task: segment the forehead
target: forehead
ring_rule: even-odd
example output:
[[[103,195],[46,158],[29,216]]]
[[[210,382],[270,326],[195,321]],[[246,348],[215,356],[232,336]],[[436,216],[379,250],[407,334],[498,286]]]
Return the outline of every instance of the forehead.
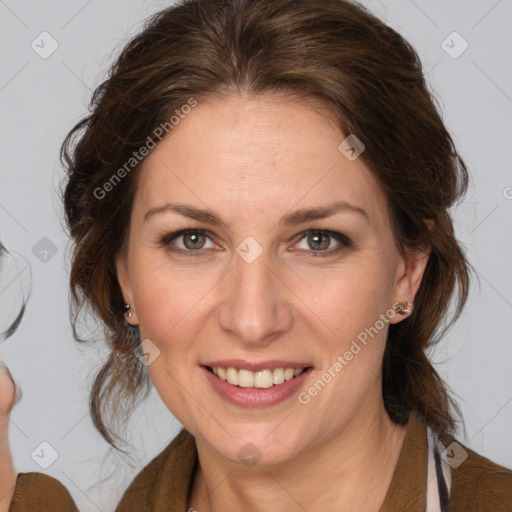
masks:
[[[135,207],[149,209],[167,202],[188,202],[230,216],[239,216],[243,212],[251,213],[280,214],[296,205],[302,207],[317,206],[327,202],[342,200],[364,207],[370,217],[378,219],[386,208],[384,195],[361,158],[351,161],[337,148],[346,137],[337,125],[337,121],[328,106],[319,101],[291,99],[281,95],[249,96],[232,95],[222,98],[202,100],[182,119],[145,160],[139,179]]]

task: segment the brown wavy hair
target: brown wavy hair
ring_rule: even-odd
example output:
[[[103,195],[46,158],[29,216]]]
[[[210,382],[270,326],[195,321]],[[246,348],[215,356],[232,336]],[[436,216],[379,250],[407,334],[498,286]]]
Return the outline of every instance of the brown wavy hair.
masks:
[[[212,96],[221,97],[239,92],[262,94],[281,92],[323,100],[339,121],[339,128],[346,134],[355,134],[367,146],[361,157],[378,181],[386,195],[396,243],[401,250],[430,246],[431,252],[411,315],[397,325],[390,325],[383,363],[383,398],[386,409],[393,422],[405,423],[411,410],[417,411],[436,432],[455,432],[458,410],[448,390],[426,355],[427,348],[438,341],[458,317],[466,301],[472,270],[455,236],[449,209],[465,194],[468,183],[467,169],[442,121],[437,102],[426,83],[418,55],[405,39],[357,3],[341,0],[184,0],[152,16],[138,34],[128,42],[112,66],[107,79],[94,91],[88,115],[69,132],[61,148],[61,159],[67,173],[63,195],[67,225],[73,242],[71,274],[72,321],[76,339],[79,314],[85,308],[101,320],[110,353],[92,384],[90,409],[95,426],[113,447],[121,438],[114,427],[115,419],[129,412],[149,391],[149,379],[144,366],[133,354],[140,342],[139,331],[124,321],[123,299],[117,279],[115,259],[125,246],[140,163],[130,160],[164,122],[188,103]],[[427,219],[434,222],[429,231]],[[125,167],[131,161],[134,169]]]

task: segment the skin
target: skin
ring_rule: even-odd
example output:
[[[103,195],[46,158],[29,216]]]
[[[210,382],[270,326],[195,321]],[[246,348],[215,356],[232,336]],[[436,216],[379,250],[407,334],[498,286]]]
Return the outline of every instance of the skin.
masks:
[[[13,495],[16,482],[16,478],[17,474],[14,467],[13,462],[8,443],[8,429],[10,413],[15,403],[19,398],[19,393],[17,396],[15,385],[9,372],[6,366],[0,363],[0,476],[0,512],[7,512],[9,508]]]
[[[403,257],[394,242],[384,193],[360,157],[352,162],[337,149],[345,137],[323,104],[276,95],[256,96],[235,94],[218,99],[202,100],[152,152],[142,167],[131,216],[128,245],[117,261],[119,281],[125,301],[133,307],[129,323],[140,326],[141,339],[150,339],[161,353],[147,368],[152,382],[167,407],[196,439],[200,464],[189,504],[200,512],[225,510],[286,511],[303,508],[311,512],[327,510],[377,511],[384,501],[407,429],[392,423],[384,409],[381,386],[381,363],[389,323],[305,406],[294,396],[269,407],[247,408],[230,404],[214,391],[198,365],[216,359],[238,358],[253,361],[280,359],[306,362],[314,367],[300,391],[307,390],[350,346],[353,340],[397,302],[413,302],[428,259],[428,250],[409,251]],[[366,216],[346,209],[327,218],[287,227],[279,224],[281,217],[297,209],[319,207],[342,200],[365,210]],[[214,211],[226,225],[214,226],[168,211],[144,217],[149,210],[175,202]],[[353,241],[348,247],[327,236],[325,256],[303,232],[324,229],[344,234]],[[185,246],[183,236],[166,246],[160,242],[167,235],[183,229],[205,229],[207,236]],[[250,264],[235,252],[238,245],[251,235],[264,251]],[[243,465],[236,453],[249,442],[256,446],[261,456],[254,466]],[[173,246],[189,252],[183,255],[172,252]],[[405,317],[395,314],[390,323],[400,322]]]

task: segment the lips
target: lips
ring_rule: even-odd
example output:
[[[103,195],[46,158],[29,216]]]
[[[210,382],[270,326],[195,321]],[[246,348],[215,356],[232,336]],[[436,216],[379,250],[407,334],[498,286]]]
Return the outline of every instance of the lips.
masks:
[[[293,361],[274,361],[251,362],[236,360],[224,360],[220,361],[213,361],[201,366],[207,379],[217,393],[223,398],[238,406],[251,407],[262,407],[272,405],[282,401],[289,397],[301,387],[309,374],[314,369],[310,364]]]

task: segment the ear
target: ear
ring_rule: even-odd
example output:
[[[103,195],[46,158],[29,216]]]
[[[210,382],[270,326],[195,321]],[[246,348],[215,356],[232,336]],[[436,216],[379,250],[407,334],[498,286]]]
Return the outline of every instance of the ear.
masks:
[[[119,284],[125,304],[129,304],[131,306],[130,310],[132,314],[131,317],[125,316],[126,322],[133,326],[138,325],[138,320],[131,287],[131,282],[128,269],[127,257],[125,253],[120,253],[116,258],[116,266],[117,276]]]
[[[415,296],[420,286],[430,254],[431,247],[429,246],[411,249],[406,247],[404,254],[400,258],[400,263],[397,270],[397,276],[393,294],[393,304],[406,302],[410,303],[408,316],[412,311]],[[395,315],[390,321],[390,323],[398,323],[407,316]],[[431,231],[433,225],[430,220],[425,222]]]

